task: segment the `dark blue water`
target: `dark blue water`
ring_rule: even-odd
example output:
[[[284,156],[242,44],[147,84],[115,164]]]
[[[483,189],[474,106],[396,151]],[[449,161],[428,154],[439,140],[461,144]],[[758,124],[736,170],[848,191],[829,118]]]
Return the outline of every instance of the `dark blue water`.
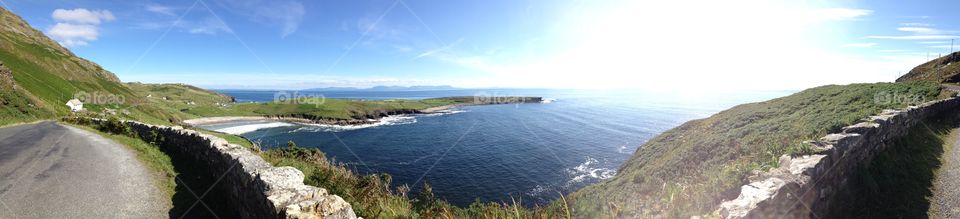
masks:
[[[692,119],[703,118],[737,104],[759,101],[785,95],[791,92],[771,92],[691,94],[670,94],[624,91],[512,90],[459,90],[454,91],[381,92],[322,92],[323,96],[330,98],[384,99],[402,98],[407,99],[483,94],[488,95],[525,95],[555,98],[555,102],[544,104],[496,105],[465,107],[458,113],[444,115],[414,116],[399,118],[393,124],[360,129],[332,131],[326,127],[296,126],[263,129],[242,135],[261,142],[267,147],[277,147],[291,140],[302,146],[319,148],[337,161],[346,163],[361,173],[390,173],[396,185],[408,184],[417,192],[424,181],[430,183],[438,196],[458,205],[467,205],[475,200],[509,202],[512,198],[522,198],[524,203],[543,203],[587,185],[612,177],[619,166],[642,144],[659,133]],[[227,91],[222,92],[236,97],[238,101],[271,101],[276,91]],[[322,93],[302,93],[306,95],[318,95]]]

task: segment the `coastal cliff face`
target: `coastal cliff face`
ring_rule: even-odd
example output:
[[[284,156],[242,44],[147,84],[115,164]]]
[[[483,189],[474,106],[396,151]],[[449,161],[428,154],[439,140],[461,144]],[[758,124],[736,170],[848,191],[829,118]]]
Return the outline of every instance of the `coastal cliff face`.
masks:
[[[224,205],[241,218],[357,218],[350,204],[337,195],[329,194],[326,189],[303,185],[304,173],[292,167],[274,167],[249,150],[239,145],[229,143],[221,138],[176,126],[172,127],[152,125],[126,120],[127,125],[145,141],[155,142],[171,155],[192,163],[205,179],[209,179],[206,185],[192,185],[199,188],[211,188],[209,194],[216,196],[219,205]],[[106,122],[102,120],[89,120],[94,124]]]
[[[819,152],[809,155],[793,157],[785,155],[781,157],[779,167],[752,177],[747,185],[742,186],[740,194],[736,199],[723,202],[715,213],[724,218],[807,218],[817,215],[830,215],[831,208],[846,201],[852,201],[853,197],[845,197],[842,192],[847,190],[851,177],[892,144],[893,139],[905,136],[910,128],[927,119],[938,116],[944,113],[955,112],[960,105],[960,99],[953,97],[947,99],[928,102],[899,110],[886,110],[881,114],[867,118],[862,122],[842,128],[840,132],[828,134],[817,141],[804,142]]]

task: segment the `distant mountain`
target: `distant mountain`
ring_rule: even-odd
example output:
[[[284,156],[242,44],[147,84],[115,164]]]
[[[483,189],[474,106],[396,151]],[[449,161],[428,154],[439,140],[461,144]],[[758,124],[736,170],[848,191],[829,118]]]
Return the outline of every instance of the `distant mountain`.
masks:
[[[303,91],[426,91],[449,90],[456,90],[461,89],[446,85],[441,85],[439,86],[377,86],[369,88],[340,87],[314,88],[310,89],[306,89]]]

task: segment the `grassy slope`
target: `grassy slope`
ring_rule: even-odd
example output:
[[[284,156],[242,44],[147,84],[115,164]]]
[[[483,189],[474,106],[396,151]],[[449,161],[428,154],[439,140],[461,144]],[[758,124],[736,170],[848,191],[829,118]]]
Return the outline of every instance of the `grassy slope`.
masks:
[[[960,83],[960,62],[960,52],[954,52],[954,53],[929,61],[914,68],[903,76],[897,79],[898,82],[905,81],[931,81],[941,83]]]
[[[45,110],[42,104],[38,106],[41,102],[35,97],[31,95],[22,88],[17,85],[12,76],[12,72],[0,62],[0,125],[10,124],[48,118],[52,116],[49,109]]]
[[[664,215],[676,217],[704,214],[714,210],[721,200],[735,198],[744,179],[751,170],[763,169],[775,166],[777,157],[795,150],[802,141],[815,138],[885,109],[902,107],[907,103],[899,101],[886,101],[891,98],[876,98],[879,93],[883,97],[895,94],[901,97],[917,97],[917,102],[937,98],[940,92],[937,84],[928,82],[858,84],[841,86],[833,85],[812,88],[789,96],[758,103],[743,104],[721,112],[708,118],[691,121],[663,133],[641,146],[636,152],[620,169],[615,177],[610,180],[587,187],[570,195],[574,202],[573,207],[580,216],[597,217],[609,217],[613,214],[634,215]]]
[[[923,122],[909,130],[906,136],[894,141],[890,148],[882,152],[871,162],[869,166],[860,171],[850,180],[849,188],[842,197],[855,197],[855,201],[843,202],[838,205],[830,215],[823,215],[827,218],[927,218],[931,202],[927,199],[933,195],[932,189],[935,172],[942,165],[941,156],[945,151],[945,146],[950,147],[955,141],[949,133],[957,127],[957,117],[956,112],[948,112],[943,115]]]
[[[111,94],[127,97],[131,104],[136,102],[132,91],[121,84],[114,75],[91,62],[75,56],[69,51],[48,38],[42,33],[34,29],[19,17],[0,7],[0,61],[9,72],[13,80],[3,83],[0,92],[4,104],[0,106],[0,124],[7,124],[16,122],[50,118],[68,113],[68,108],[63,104],[80,92]]]
[[[127,83],[126,85],[142,100],[144,104],[137,106],[140,110],[132,111],[128,117],[142,121],[163,124],[202,117],[237,116],[289,116],[303,118],[339,120],[347,120],[373,117],[385,113],[398,111],[421,110],[432,107],[461,103],[471,103],[473,98],[441,98],[421,100],[372,100],[368,101],[358,100],[332,99],[300,99],[298,103],[271,102],[267,103],[233,103],[230,97],[210,91],[183,84],[153,84]],[[157,122],[156,120],[167,120]]]
[[[141,99],[143,104],[130,107],[134,109],[128,116],[133,119],[156,124],[173,124],[179,121],[196,118],[199,116],[186,112],[195,108],[216,107],[220,104],[224,104],[232,102],[231,98],[225,95],[184,84],[156,84],[126,83],[125,85],[131,89],[139,99]]]

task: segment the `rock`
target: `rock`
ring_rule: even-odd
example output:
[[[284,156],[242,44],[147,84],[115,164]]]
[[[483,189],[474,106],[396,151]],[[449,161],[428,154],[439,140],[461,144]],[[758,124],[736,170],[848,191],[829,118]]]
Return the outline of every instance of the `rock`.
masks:
[[[172,127],[158,126],[131,121],[124,121],[142,136],[149,136],[144,134],[154,132],[166,139],[161,146],[175,153],[184,155],[204,171],[220,177],[211,189],[212,195],[225,197],[223,202],[218,204],[226,205],[235,210],[238,217],[247,218],[356,218],[351,205],[340,197],[329,193],[324,189],[303,184],[304,173],[292,167],[274,167],[255,154],[239,145],[228,143],[225,139],[176,126]],[[104,122],[94,118],[92,122]]]
[[[714,213],[720,217],[729,218],[759,217],[772,216],[778,218],[803,218],[815,215],[827,215],[831,207],[837,206],[833,202],[850,201],[839,195],[848,185],[849,179],[869,161],[887,147],[889,142],[906,134],[909,128],[930,117],[947,110],[953,110],[960,107],[960,99],[950,98],[944,100],[932,101],[899,110],[885,110],[878,115],[872,116],[859,123],[842,128],[841,133],[830,133],[815,141],[805,141],[804,143],[823,150],[823,153],[792,158],[785,155],[780,157],[778,168],[772,169],[756,177],[749,177],[747,185],[742,186],[740,195],[734,200],[724,201]]]

